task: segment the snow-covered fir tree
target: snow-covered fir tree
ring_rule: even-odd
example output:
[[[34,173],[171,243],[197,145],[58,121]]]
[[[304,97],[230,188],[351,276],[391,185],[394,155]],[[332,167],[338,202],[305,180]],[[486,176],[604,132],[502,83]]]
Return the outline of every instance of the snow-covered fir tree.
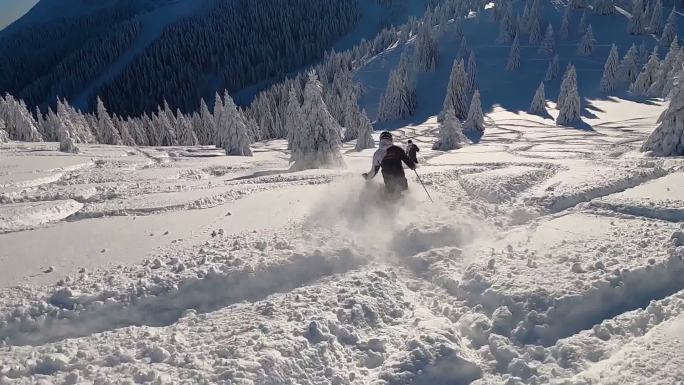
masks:
[[[213,117],[204,99],[201,99],[200,103],[199,118],[193,125],[195,133],[200,145],[210,145],[214,143],[214,139],[216,135],[216,125]]]
[[[0,118],[4,121],[7,134],[11,140],[37,142],[43,140],[37,129],[35,120],[26,106],[22,101],[16,99],[11,95],[7,94],[4,97],[0,95]]]
[[[512,71],[516,70],[520,68],[520,50],[519,37],[516,33],[516,35],[510,50],[507,62],[506,67],[505,66],[506,71]]]
[[[578,47],[577,51],[578,55],[583,56],[590,56],[595,49],[596,45],[596,40],[593,34],[592,26],[590,25],[586,28],[586,32],[583,37]]]
[[[610,52],[606,61],[604,65],[604,69],[602,77],[600,81],[600,88],[602,92],[607,93],[611,92],[615,90],[619,81],[619,55],[617,46],[614,44],[612,44]]]
[[[650,20],[649,28],[649,32],[653,34],[660,35],[663,30],[663,8],[661,0],[656,0],[654,4]]]
[[[4,143],[8,143],[10,141],[9,134],[7,133],[5,124],[3,120],[1,118],[0,120],[0,144]]]
[[[480,95],[479,90],[475,90],[472,97],[471,102],[468,113],[467,118],[464,124],[464,129],[467,131],[473,131],[481,133],[485,131],[484,121],[484,117],[481,105]]]
[[[159,146],[175,146],[177,143],[175,130],[176,122],[172,112],[168,108],[168,104],[164,103],[164,107],[159,107],[154,120],[155,133],[156,141]]]
[[[477,73],[477,66],[476,62],[475,53],[471,52],[469,56],[468,61],[466,73],[466,78],[465,89],[466,95],[470,95],[478,88]]]
[[[595,4],[593,9],[596,14],[601,15],[611,15],[616,13],[615,5],[613,0],[596,0]]]
[[[322,93],[322,86],[315,72],[311,70],[308,75],[308,80],[304,92],[304,102],[302,108],[302,114],[305,118],[305,122],[294,134],[291,152],[292,170],[298,170],[326,167],[339,167],[343,165],[340,133],[342,129],[329,112],[323,100]]]
[[[671,92],[674,88],[676,84],[677,80],[677,76],[680,69],[684,67],[684,49],[680,48],[679,53],[675,58],[672,67],[665,83],[663,89],[661,93],[661,97],[665,98],[669,98]]]
[[[62,139],[60,142],[59,151],[67,153],[76,154],[80,153],[80,150],[71,136],[67,133]]]
[[[375,147],[375,142],[372,137],[373,127],[364,109],[360,115],[360,119],[358,132],[358,136],[356,140],[355,150],[358,152],[367,149]]]
[[[657,45],[653,51],[648,61],[634,83],[630,87],[630,91],[637,95],[646,95],[649,89],[653,83],[656,77],[658,70],[660,66],[660,62],[657,51]]]
[[[586,11],[583,11],[582,15],[579,22],[577,31],[578,35],[582,36],[586,34],[587,29],[588,25],[587,15]]]
[[[512,42],[515,37],[517,33],[517,24],[513,14],[511,1],[505,3],[501,21],[499,24],[499,33],[497,38],[497,42],[503,44],[508,44]]]
[[[547,27],[543,40],[542,40],[539,48],[538,53],[545,56],[550,56],[554,54],[555,48],[555,39],[552,25],[550,23]]]
[[[528,111],[529,113],[543,116],[547,115],[545,94],[544,83],[540,81],[540,84],[535,92],[532,102]]]
[[[670,103],[668,107],[659,118],[659,124],[654,131],[648,138],[641,147],[641,151],[648,152],[654,156],[684,156],[684,123],[684,83],[682,80],[684,76],[684,70],[680,70],[676,78],[675,85],[672,91],[670,99]]]
[[[455,115],[454,111],[450,107],[445,113],[439,128],[438,139],[433,145],[433,150],[444,151],[448,151],[460,148],[465,140],[460,122]]]
[[[123,119],[117,115],[114,115],[113,120],[114,124],[120,135],[122,140],[122,144],[126,146],[132,147],[137,146],[132,136],[129,131],[129,127]]]
[[[561,21],[561,24],[559,30],[559,36],[561,40],[567,40],[569,36],[570,21],[569,18],[569,8],[566,8],[566,11]]]
[[[387,88],[381,98],[378,111],[378,121],[387,121],[399,119],[405,119],[411,116],[415,113],[417,102],[415,84],[413,78],[413,72],[408,57],[404,54],[400,60],[397,68],[390,72]]]
[[[672,43],[664,59],[659,67],[652,85],[648,89],[647,95],[651,97],[664,97],[663,92],[668,79],[671,75],[671,73],[677,62],[680,55],[680,48],[676,38]]]
[[[662,34],[660,38],[660,44],[664,46],[670,45],[677,35],[677,16],[676,11],[674,6],[673,6],[663,30]]]
[[[633,0],[633,4],[632,8],[631,17],[629,20],[628,28],[627,30],[629,34],[635,35],[639,35],[644,34],[647,21],[645,19],[644,8],[642,0]]]
[[[292,143],[294,136],[295,131],[304,124],[304,118],[301,111],[301,104],[298,95],[293,84],[290,88],[288,96],[288,102],[285,127],[287,131],[288,146],[291,150]]]
[[[634,82],[638,76],[639,72],[638,55],[637,47],[633,44],[624,56],[620,64],[620,78],[621,82],[625,83],[630,84]]]
[[[178,144],[182,146],[195,146],[199,144],[198,139],[193,129],[191,120],[184,115],[178,111],[177,116],[178,116],[176,129]]]
[[[541,22],[540,22],[539,18],[536,18],[531,21],[529,33],[529,39],[528,41],[530,45],[535,45],[539,44],[542,40],[543,35],[542,34]]]
[[[557,125],[569,125],[580,120],[580,99],[577,86],[577,77],[574,65],[570,65],[564,76],[561,86],[558,104],[559,114],[556,120]]]
[[[463,59],[456,59],[453,64],[452,69],[447,87],[447,92],[443,104],[443,108],[439,117],[441,121],[448,110],[452,109],[457,118],[462,119],[466,118],[467,110],[467,95],[465,94],[466,86],[466,77]]]
[[[550,62],[545,75],[545,81],[549,81],[553,80],[557,78],[560,70],[559,58],[560,57],[556,54]]]
[[[222,103],[223,107],[219,116],[215,116],[217,127],[217,140],[215,144],[218,148],[223,148],[228,156],[252,156],[252,152],[250,148],[250,142],[248,130],[248,125],[245,116],[238,108],[229,94],[225,92]]]
[[[437,43],[431,33],[430,25],[424,24],[420,30],[416,40],[415,53],[416,56],[415,61],[418,70],[425,72],[434,72],[438,64],[439,52]]]

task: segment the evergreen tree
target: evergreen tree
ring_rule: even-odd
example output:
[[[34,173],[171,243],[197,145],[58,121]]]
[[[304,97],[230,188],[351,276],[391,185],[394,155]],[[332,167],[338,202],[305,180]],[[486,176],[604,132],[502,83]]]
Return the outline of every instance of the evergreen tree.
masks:
[[[288,148],[291,149],[292,143],[294,136],[296,130],[304,124],[304,118],[301,111],[301,105],[295,88],[293,84],[290,88],[289,92],[285,126],[288,133],[287,135],[288,143]]]
[[[100,143],[112,145],[122,145],[122,139],[101,99],[98,96],[97,101],[97,114],[99,126],[98,127],[98,136]]]
[[[417,103],[415,85],[412,78],[409,61],[407,55],[402,55],[398,67],[390,73],[387,87],[380,101],[378,113],[378,121],[388,121],[398,119],[405,119],[411,116],[415,113]]]
[[[614,0],[597,0],[595,3],[594,8],[594,12],[599,15],[611,15],[615,13],[616,13],[615,7]]]
[[[80,149],[76,146],[76,144],[69,134],[67,133],[63,138],[60,143],[59,150],[61,152],[76,154],[80,153]]]
[[[677,81],[677,77],[680,69],[684,66],[684,50],[680,47],[679,51],[674,60],[674,63],[665,83],[663,89],[661,93],[661,97],[665,98],[669,97],[671,92],[674,88]]]
[[[547,27],[544,38],[541,43],[538,52],[542,55],[547,56],[552,56],[555,50],[555,39],[552,25],[550,23]]]
[[[559,73],[560,68],[559,61],[559,56],[556,54],[550,62],[546,72],[545,79],[545,81],[550,81],[556,79]]]
[[[672,41],[676,39],[677,33],[677,24],[675,7],[673,7],[669,15],[661,36],[660,40],[660,44],[664,46],[671,45]]]
[[[586,11],[583,11],[580,21],[578,25],[578,35],[582,36],[586,34],[588,25],[587,16],[587,15]]]
[[[534,18],[531,22],[530,26],[529,39],[528,41],[530,45],[536,45],[540,43],[542,39],[542,33],[541,24],[539,18]]]
[[[304,92],[304,103],[302,107],[302,115],[306,117],[305,124],[295,131],[292,144],[291,157],[293,163],[292,170],[298,170],[326,167],[339,167],[343,165],[341,151],[340,126],[330,114],[322,98],[322,87],[315,72],[311,71],[308,76],[308,80]]]
[[[621,81],[625,83],[630,84],[634,82],[638,76],[639,72],[639,68],[637,55],[638,55],[636,46],[633,44],[627,52],[623,58],[620,64],[620,77]]]
[[[512,42],[515,37],[517,33],[517,27],[512,11],[512,4],[508,1],[504,7],[503,15],[501,21],[499,25],[499,34],[497,38],[497,42],[503,44],[508,44]]]
[[[466,80],[463,59],[458,59],[454,61],[447,88],[447,93],[444,100],[442,113],[440,115],[440,120],[444,119],[444,115],[449,109],[453,110],[457,118],[464,119],[467,113],[465,88]]]
[[[663,28],[663,8],[661,0],[656,0],[654,4],[649,27],[650,33],[658,35],[662,34]]]
[[[590,56],[595,49],[596,45],[596,40],[593,34],[593,31],[591,25],[589,25],[584,36],[583,37],[578,47],[577,51],[578,55],[583,56]]]
[[[373,127],[370,120],[367,116],[365,111],[362,111],[360,118],[360,123],[358,133],[358,137],[356,142],[355,149],[357,152],[365,149],[374,148],[375,146],[375,142],[372,137]]]
[[[199,118],[193,125],[196,136],[200,145],[211,145],[214,143],[214,139],[216,135],[216,125],[212,115],[204,99],[200,99],[200,105]]]
[[[680,70],[677,76],[668,107],[659,118],[659,124],[654,131],[648,138],[641,147],[641,151],[648,152],[653,156],[684,156],[684,126],[682,123],[684,120],[684,82],[681,81],[684,76],[684,70]]]
[[[467,118],[464,124],[464,128],[469,131],[484,132],[484,118],[481,103],[479,90],[475,90],[472,98],[468,113]]]
[[[467,95],[473,92],[478,88],[477,75],[477,66],[476,62],[475,53],[471,52],[469,56],[466,74],[466,93]]]
[[[121,117],[114,115],[113,119],[114,125],[119,133],[121,137],[123,145],[131,147],[137,146],[135,142],[129,131],[128,127],[125,121]]]
[[[644,33],[645,29],[646,20],[644,20],[644,9],[642,0],[634,0],[632,10],[630,21],[628,27],[628,33],[634,35],[640,35]]]
[[[178,144],[182,146],[195,146],[199,144],[198,139],[192,127],[192,122],[184,115],[179,110],[177,113],[178,116],[176,129],[177,135]]]
[[[604,71],[602,77],[600,81],[600,88],[602,92],[607,93],[614,91],[617,85],[619,77],[619,56],[617,46],[613,43],[608,57],[604,66]]]
[[[8,143],[10,140],[9,135],[6,130],[7,128],[5,122],[0,117],[0,144],[4,143]]]
[[[561,40],[567,40],[569,36],[569,12],[567,11],[568,7],[561,21],[561,25],[559,31],[559,36]]]
[[[541,82],[535,93],[528,112],[534,114],[543,116],[547,115],[545,95],[544,84],[545,83]]]
[[[575,67],[570,65],[564,76],[561,86],[558,104],[559,114],[556,120],[557,125],[569,125],[580,120],[580,99],[577,87],[577,77]]]
[[[465,139],[460,122],[456,117],[453,109],[449,108],[445,113],[444,118],[440,125],[439,130],[438,139],[434,144],[432,148],[439,151],[448,151],[460,148]]]
[[[648,61],[634,83],[630,86],[630,91],[638,95],[646,95],[649,89],[653,83],[655,79],[660,65],[660,61],[658,57],[657,51],[657,47],[655,47]]]
[[[511,71],[516,70],[520,68],[520,50],[519,37],[516,33],[516,35],[510,50],[507,62],[506,67],[505,66],[506,71]]]
[[[663,92],[664,88],[673,69],[678,60],[680,48],[676,38],[670,46],[669,50],[660,66],[659,67],[652,85],[648,89],[647,95],[651,97],[664,97]]]
[[[217,138],[216,147],[225,149],[226,155],[233,156],[252,156],[248,131],[248,125],[245,117],[235,104],[233,100],[226,91],[222,103],[223,107],[219,116],[215,117],[217,122]]]
[[[437,43],[431,34],[430,27],[425,23],[419,32],[416,42],[416,46],[415,50],[416,54],[416,63],[419,70],[425,72],[434,72],[438,64],[438,57],[439,55]]]

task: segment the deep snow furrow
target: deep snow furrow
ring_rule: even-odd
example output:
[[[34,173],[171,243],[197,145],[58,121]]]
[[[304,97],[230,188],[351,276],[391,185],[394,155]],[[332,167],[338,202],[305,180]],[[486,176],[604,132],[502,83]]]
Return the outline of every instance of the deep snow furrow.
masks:
[[[306,285],[322,277],[345,272],[360,266],[366,262],[353,255],[349,254],[331,258],[319,256],[305,256],[256,272],[251,269],[247,269],[227,274],[213,273],[204,278],[188,279],[160,294],[147,297],[134,298],[130,305],[125,305],[120,302],[92,304],[82,310],[71,310],[79,308],[79,299],[61,291],[52,296],[49,301],[51,305],[64,309],[59,316],[45,315],[38,319],[24,320],[9,323],[0,329],[0,339],[11,345],[40,345],[69,338],[80,337],[130,326],[165,326],[175,323],[186,311],[193,310],[198,313],[207,313],[243,301],[256,301],[278,292],[287,292],[297,287]]]

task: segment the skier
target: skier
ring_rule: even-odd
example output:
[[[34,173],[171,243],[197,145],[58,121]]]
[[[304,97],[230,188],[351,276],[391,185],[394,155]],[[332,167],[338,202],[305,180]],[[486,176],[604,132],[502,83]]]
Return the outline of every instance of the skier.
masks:
[[[386,191],[391,197],[397,197],[404,191],[408,190],[408,184],[403,167],[402,162],[406,164],[410,169],[414,170],[417,166],[409,157],[403,149],[393,144],[393,138],[391,133],[384,131],[380,136],[379,148],[374,154],[371,172],[362,174],[366,180],[372,180],[381,168]]]
[[[421,151],[420,150],[418,146],[414,144],[412,140],[408,140],[408,144],[406,150],[407,153],[409,158],[416,164],[418,164],[419,163],[417,159],[417,153]]]

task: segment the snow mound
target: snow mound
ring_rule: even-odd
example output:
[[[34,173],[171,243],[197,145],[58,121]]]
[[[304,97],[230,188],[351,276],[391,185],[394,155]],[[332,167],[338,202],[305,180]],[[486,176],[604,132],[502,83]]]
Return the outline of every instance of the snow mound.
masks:
[[[76,213],[83,208],[83,204],[72,200],[59,200],[57,201],[10,204],[0,205],[0,233],[26,230],[50,223],[58,222],[67,218]]]

